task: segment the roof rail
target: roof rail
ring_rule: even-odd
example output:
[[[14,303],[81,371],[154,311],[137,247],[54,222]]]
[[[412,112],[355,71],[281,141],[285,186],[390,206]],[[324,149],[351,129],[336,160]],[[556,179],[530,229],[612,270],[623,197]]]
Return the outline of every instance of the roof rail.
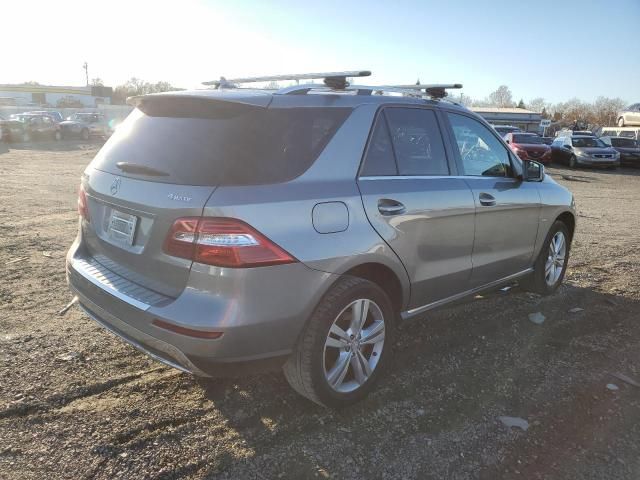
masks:
[[[382,88],[392,88],[402,90],[414,90],[420,91],[424,90],[426,94],[432,98],[437,99],[441,99],[447,96],[446,89],[459,89],[463,88],[463,84],[411,84],[407,85],[396,85],[386,86]]]
[[[276,81],[294,80],[298,82],[302,80],[318,79],[322,78],[326,86],[337,89],[344,89],[349,85],[345,78],[350,77],[363,77],[370,76],[372,72],[365,70],[359,70],[357,71],[327,72],[317,73],[293,74],[277,75],[273,76],[251,77],[231,79],[226,79],[224,76],[217,80],[202,82],[204,85],[213,86],[216,88],[236,88],[237,84]]]

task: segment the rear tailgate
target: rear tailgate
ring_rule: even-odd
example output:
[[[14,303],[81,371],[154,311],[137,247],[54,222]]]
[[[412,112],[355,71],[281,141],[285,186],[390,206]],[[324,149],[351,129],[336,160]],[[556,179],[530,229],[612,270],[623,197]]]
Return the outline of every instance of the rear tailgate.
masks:
[[[170,227],[177,218],[189,216],[200,216],[206,202],[215,188],[202,186],[188,186],[151,182],[119,176],[94,169],[85,181],[85,187],[90,221],[83,224],[83,239],[88,254],[101,264],[128,280],[171,297],[176,297],[184,289],[189,275],[191,260],[167,255],[163,251],[163,245]]]
[[[83,180],[90,220],[83,222],[83,247],[91,262],[97,262],[124,279],[169,297],[177,297],[187,285],[192,260],[169,255],[164,252],[164,244],[173,223],[180,217],[201,217],[204,206],[218,184],[225,182],[234,163],[228,148],[236,146],[238,135],[244,132],[247,119],[255,116],[257,111],[264,111],[269,97],[217,99],[213,98],[195,98],[183,95],[158,95],[138,98],[137,107],[117,129],[86,170]]]

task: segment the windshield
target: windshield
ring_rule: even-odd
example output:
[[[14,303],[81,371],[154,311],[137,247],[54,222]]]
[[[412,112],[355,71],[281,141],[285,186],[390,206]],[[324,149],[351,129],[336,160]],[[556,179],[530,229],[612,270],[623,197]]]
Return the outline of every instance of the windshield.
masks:
[[[280,183],[299,176],[310,167],[351,111],[351,108],[297,108],[265,109],[236,104],[212,107],[202,103],[192,106],[182,99],[179,103],[163,102],[143,106],[145,113],[137,109],[122,123],[94,160],[94,167],[114,174],[125,175],[116,163],[125,162],[169,173],[163,177],[148,177],[147,180],[187,185],[242,185]]]
[[[591,137],[586,137],[580,138],[575,136],[572,140],[572,145],[575,147],[583,147],[590,148],[588,147],[604,148],[608,146],[601,140],[597,138]]]
[[[617,147],[628,148],[633,148],[638,146],[638,142],[635,140],[628,138],[614,137],[616,138],[611,138],[611,142],[613,146]]]
[[[521,135],[523,134],[518,135],[514,134],[513,137],[513,142],[517,144],[525,144],[540,145],[545,143],[542,138],[538,136],[534,135]]]

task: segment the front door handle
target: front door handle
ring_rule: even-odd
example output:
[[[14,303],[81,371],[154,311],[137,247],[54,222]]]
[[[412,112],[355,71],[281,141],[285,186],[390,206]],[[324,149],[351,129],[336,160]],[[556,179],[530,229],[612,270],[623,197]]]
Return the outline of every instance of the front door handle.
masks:
[[[381,214],[386,216],[402,214],[406,212],[406,207],[402,203],[395,200],[389,199],[380,199],[378,202],[378,209]]]
[[[496,202],[495,197],[492,196],[492,195],[485,192],[481,192],[479,196],[479,200],[482,206],[495,206]]]

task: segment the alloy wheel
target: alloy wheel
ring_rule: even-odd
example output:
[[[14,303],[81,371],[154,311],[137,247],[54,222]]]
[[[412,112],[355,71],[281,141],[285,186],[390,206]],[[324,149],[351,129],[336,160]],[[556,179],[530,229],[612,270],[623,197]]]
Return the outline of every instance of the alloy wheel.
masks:
[[[376,303],[368,299],[357,299],[345,307],[334,320],[326,338],[323,355],[323,366],[326,381],[333,390],[343,393],[351,392],[358,389],[370,378],[378,364],[384,347],[385,333],[385,320],[381,309]]]
[[[545,280],[548,286],[553,286],[558,281],[562,273],[564,266],[566,254],[566,241],[564,233],[558,230],[552,238],[549,247],[547,260],[545,264]]]

